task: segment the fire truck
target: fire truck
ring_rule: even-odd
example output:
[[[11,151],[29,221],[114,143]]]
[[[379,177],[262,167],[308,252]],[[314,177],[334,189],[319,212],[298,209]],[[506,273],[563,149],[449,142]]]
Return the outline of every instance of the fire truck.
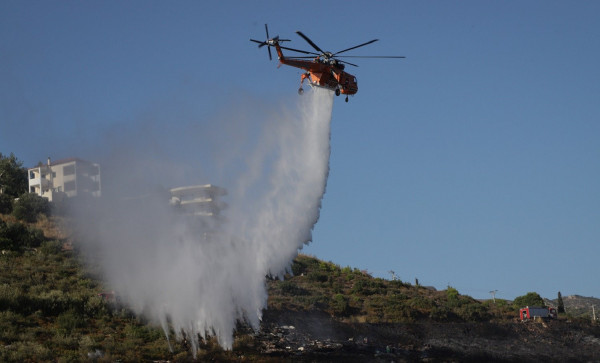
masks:
[[[531,307],[527,306],[520,309],[520,319],[523,321],[536,318],[537,317],[547,319],[557,319],[557,314],[556,309],[552,307]]]

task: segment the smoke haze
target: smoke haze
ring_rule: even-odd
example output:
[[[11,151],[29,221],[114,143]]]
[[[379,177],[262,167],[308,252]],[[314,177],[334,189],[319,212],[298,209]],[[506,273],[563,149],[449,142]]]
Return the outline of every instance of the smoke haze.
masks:
[[[262,310],[267,302],[265,275],[280,276],[285,273],[300,248],[311,240],[312,228],[318,219],[321,201],[326,187],[330,149],[329,143],[333,96],[331,91],[317,88],[299,98],[298,105],[287,109],[282,106],[252,110],[251,115],[240,112],[239,119],[224,121],[212,130],[220,134],[211,141],[210,127],[202,129],[202,136],[188,130],[180,134],[181,144],[165,143],[159,138],[136,137],[144,140],[130,143],[121,142],[114,153],[103,162],[102,176],[105,198],[96,205],[77,211],[78,226],[88,255],[101,267],[108,286],[133,310],[162,325],[166,333],[172,330],[177,338],[214,335],[224,348],[231,349],[236,321],[242,319],[258,330]],[[176,213],[169,203],[168,188],[207,183],[216,184],[227,189],[228,195],[221,198],[228,204],[222,219],[208,223]],[[197,340],[188,338],[196,353]],[[151,181],[158,181],[163,188],[157,188]],[[204,167],[197,160],[212,164]],[[192,157],[202,152],[203,157]]]

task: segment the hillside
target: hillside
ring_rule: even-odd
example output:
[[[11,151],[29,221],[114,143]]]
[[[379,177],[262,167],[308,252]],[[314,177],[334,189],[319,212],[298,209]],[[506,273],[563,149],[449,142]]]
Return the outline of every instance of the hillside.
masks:
[[[575,317],[591,319],[592,318],[594,309],[595,309],[596,317],[600,317],[600,299],[598,298],[581,296],[579,295],[571,295],[563,297],[563,304],[564,304],[566,313],[570,316]],[[550,299],[545,299],[548,305],[557,306],[558,304],[558,299],[548,300]]]
[[[342,359],[346,361],[483,360],[555,360],[559,357],[575,361],[600,360],[600,328],[586,320],[569,319],[562,315],[558,321],[521,323],[516,320],[516,310],[504,300],[480,302],[450,287],[441,292],[399,281],[391,281],[372,277],[355,268],[343,267],[300,254],[292,265],[293,276],[288,274],[284,280],[267,279],[269,298],[260,331],[256,333],[240,323],[232,351],[222,351],[213,339],[202,342],[198,359],[222,361],[279,361],[283,358],[302,361]],[[161,328],[146,324],[143,317],[136,317],[125,307],[106,300],[97,294],[110,289],[99,280],[94,270],[83,266],[76,240],[70,249],[64,221],[55,217],[44,218],[33,224],[21,224],[10,217],[2,216],[2,234],[15,236],[13,241],[5,238],[0,242],[13,249],[4,249],[0,257],[0,361],[147,361],[151,360],[190,361],[192,357],[188,344],[171,341],[170,348]],[[522,344],[528,341],[544,344]]]

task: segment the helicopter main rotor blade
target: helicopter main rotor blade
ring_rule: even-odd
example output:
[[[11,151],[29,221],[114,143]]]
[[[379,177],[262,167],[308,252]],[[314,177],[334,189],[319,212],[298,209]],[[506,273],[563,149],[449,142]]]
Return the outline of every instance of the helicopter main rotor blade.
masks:
[[[271,39],[269,37],[268,28],[267,24],[265,22],[265,28],[267,39]]]
[[[334,56],[337,58],[407,58],[404,56]]]
[[[378,41],[378,39],[373,39],[373,40],[366,42],[356,46],[339,51],[333,54],[334,56],[341,53],[354,49],[370,44],[374,42]]]
[[[305,35],[301,32],[299,31],[295,32],[300,36],[306,41],[316,50],[323,54],[326,53],[320,49],[316,44]]]
[[[292,48],[280,46],[281,49],[283,49],[297,52],[305,54],[312,54],[317,56],[320,54],[316,53]]]
[[[353,66],[358,67],[358,65],[345,61],[341,60],[337,60],[337,62],[343,63]]]

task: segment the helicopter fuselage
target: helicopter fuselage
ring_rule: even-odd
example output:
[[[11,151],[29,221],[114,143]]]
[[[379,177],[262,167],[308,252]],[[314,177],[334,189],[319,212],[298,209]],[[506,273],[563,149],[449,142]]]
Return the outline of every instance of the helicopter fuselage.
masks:
[[[341,94],[352,95],[356,94],[358,90],[357,81],[355,76],[344,71],[344,65],[336,62],[335,60],[330,60],[324,59],[318,56],[311,60],[303,60],[285,57],[278,43],[274,43],[280,63],[286,65],[302,69],[308,72],[301,74],[301,87],[304,80],[307,79],[311,85],[327,88],[335,91],[337,95]]]

